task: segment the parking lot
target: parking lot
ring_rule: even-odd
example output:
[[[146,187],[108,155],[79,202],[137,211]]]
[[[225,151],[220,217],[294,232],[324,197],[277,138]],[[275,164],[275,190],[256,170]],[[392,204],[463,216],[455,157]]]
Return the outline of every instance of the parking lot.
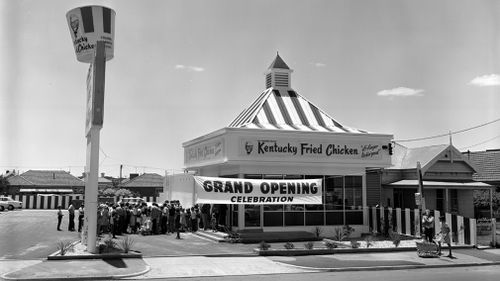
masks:
[[[57,250],[57,242],[63,240],[69,240],[74,241],[79,240],[79,232],[68,232],[68,214],[65,210],[62,226],[63,231],[57,231],[56,227],[57,223],[57,210],[17,210],[0,212],[0,229],[2,229],[0,236],[0,259],[34,259],[45,258],[50,254]],[[249,253],[257,245],[251,244],[240,244],[218,243],[211,240],[188,233],[181,233],[182,240],[175,239],[175,235],[151,235],[147,236],[137,235],[130,235],[135,241],[134,245],[131,249],[141,251],[144,256],[192,255],[228,254],[242,252]],[[123,236],[118,236],[119,240]]]

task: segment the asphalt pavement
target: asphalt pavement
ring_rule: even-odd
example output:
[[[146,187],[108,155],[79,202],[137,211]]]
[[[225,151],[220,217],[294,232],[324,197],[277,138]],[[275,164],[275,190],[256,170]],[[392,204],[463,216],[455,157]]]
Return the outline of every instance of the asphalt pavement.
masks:
[[[169,235],[147,236],[135,236],[141,239],[146,239],[150,242],[148,247],[167,248],[174,244],[178,247],[168,255],[145,255],[141,258],[84,259],[52,260],[31,260],[23,264],[19,261],[13,266],[13,261],[0,261],[1,268],[10,263],[11,272],[6,272],[1,276],[5,280],[74,280],[143,279],[196,277],[302,273],[313,272],[378,270],[472,266],[500,264],[500,249],[453,249],[456,258],[452,259],[445,256],[434,258],[419,258],[414,250],[392,252],[392,251],[379,252],[339,253],[326,255],[304,256],[273,256],[269,257],[257,256],[250,247],[257,247],[257,245],[247,245],[220,243],[209,241],[202,237],[191,233],[186,233],[180,241]],[[185,247],[189,242],[193,245]],[[179,251],[184,248],[184,253]],[[134,246],[136,250],[142,250]]]

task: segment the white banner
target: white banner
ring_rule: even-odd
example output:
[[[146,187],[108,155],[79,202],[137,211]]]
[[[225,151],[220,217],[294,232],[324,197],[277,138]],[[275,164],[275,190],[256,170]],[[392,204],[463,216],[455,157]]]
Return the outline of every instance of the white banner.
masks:
[[[281,180],[267,179],[260,180],[250,179],[228,178],[205,177],[195,176],[196,196],[196,203],[227,204],[322,204],[322,179],[313,179]]]

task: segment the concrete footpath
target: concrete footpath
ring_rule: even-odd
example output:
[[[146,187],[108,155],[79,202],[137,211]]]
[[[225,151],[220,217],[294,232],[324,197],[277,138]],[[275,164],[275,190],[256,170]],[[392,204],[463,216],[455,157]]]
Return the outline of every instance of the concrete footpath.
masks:
[[[76,280],[143,279],[189,277],[271,274],[299,273],[308,272],[337,271],[379,270],[461,266],[500,265],[500,249],[459,249],[454,250],[455,260],[447,257],[431,258],[419,258],[414,251],[374,253],[362,253],[287,257],[233,256],[177,256],[112,259],[108,260],[98,259],[61,260],[45,260],[20,262],[10,261],[0,261],[2,272],[9,268],[14,270],[2,275],[3,280]]]

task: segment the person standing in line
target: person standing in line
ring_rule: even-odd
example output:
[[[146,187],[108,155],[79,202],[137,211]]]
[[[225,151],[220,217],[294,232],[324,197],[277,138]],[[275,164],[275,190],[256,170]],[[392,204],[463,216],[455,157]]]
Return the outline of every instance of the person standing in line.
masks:
[[[153,203],[153,205],[151,209],[152,230],[153,235],[154,234],[158,234],[159,233],[159,229],[161,216],[161,211],[159,208],[157,203]]]
[[[444,216],[440,217],[441,226],[440,239],[437,239],[438,245],[438,255],[441,255],[441,244],[445,242],[448,246],[449,252],[450,253],[446,256],[453,259],[457,258],[452,255],[452,251],[450,234],[451,230],[449,226],[446,222]]]
[[[60,228],[63,216],[63,213],[61,209],[61,208],[60,204],[57,208],[58,208],[57,217],[58,215],[58,220],[57,229],[58,231],[62,231],[62,229]]]
[[[213,232],[217,232],[217,213],[213,212],[215,213],[212,213],[211,222],[211,227]]]
[[[191,218],[190,216],[191,224],[191,230],[192,232],[196,232],[198,229],[198,220],[197,213],[194,207],[191,207]]]
[[[181,221],[180,221],[183,216],[180,211],[179,208],[176,208],[175,211],[174,222],[175,220],[175,229],[177,236],[176,234],[176,239],[181,239],[180,235]]]
[[[165,204],[163,204],[160,209],[161,213],[160,226],[161,231],[159,232],[162,234],[166,234],[167,230],[168,217],[168,213],[166,213],[168,210]]]
[[[175,231],[175,220],[176,208],[173,204],[169,206],[169,223],[170,221],[169,228],[169,232],[174,233]]]
[[[70,203],[70,205],[68,209],[69,215],[69,221],[68,230],[71,231],[75,231],[75,220],[74,222],[75,216],[75,209],[72,203]]]
[[[110,219],[109,206],[105,205],[101,205],[102,207],[101,215],[102,219],[101,229],[101,233],[108,233],[110,230]]]
[[[79,214],[78,221],[78,232],[81,232],[82,230],[83,225],[84,221],[84,204],[82,204],[78,210]]]
[[[427,242],[431,242],[433,241],[434,233],[434,218],[432,214],[429,209],[426,209],[424,214],[422,217],[422,225],[424,232],[424,238]]]
[[[210,204],[203,204],[201,208],[201,215],[203,224],[203,228],[204,230],[208,230],[210,227],[210,219],[209,221],[210,213]]]
[[[111,206],[109,210],[109,215],[110,231],[111,235],[112,233],[112,238],[116,238],[117,231],[117,227],[116,227],[118,216],[115,207]]]

